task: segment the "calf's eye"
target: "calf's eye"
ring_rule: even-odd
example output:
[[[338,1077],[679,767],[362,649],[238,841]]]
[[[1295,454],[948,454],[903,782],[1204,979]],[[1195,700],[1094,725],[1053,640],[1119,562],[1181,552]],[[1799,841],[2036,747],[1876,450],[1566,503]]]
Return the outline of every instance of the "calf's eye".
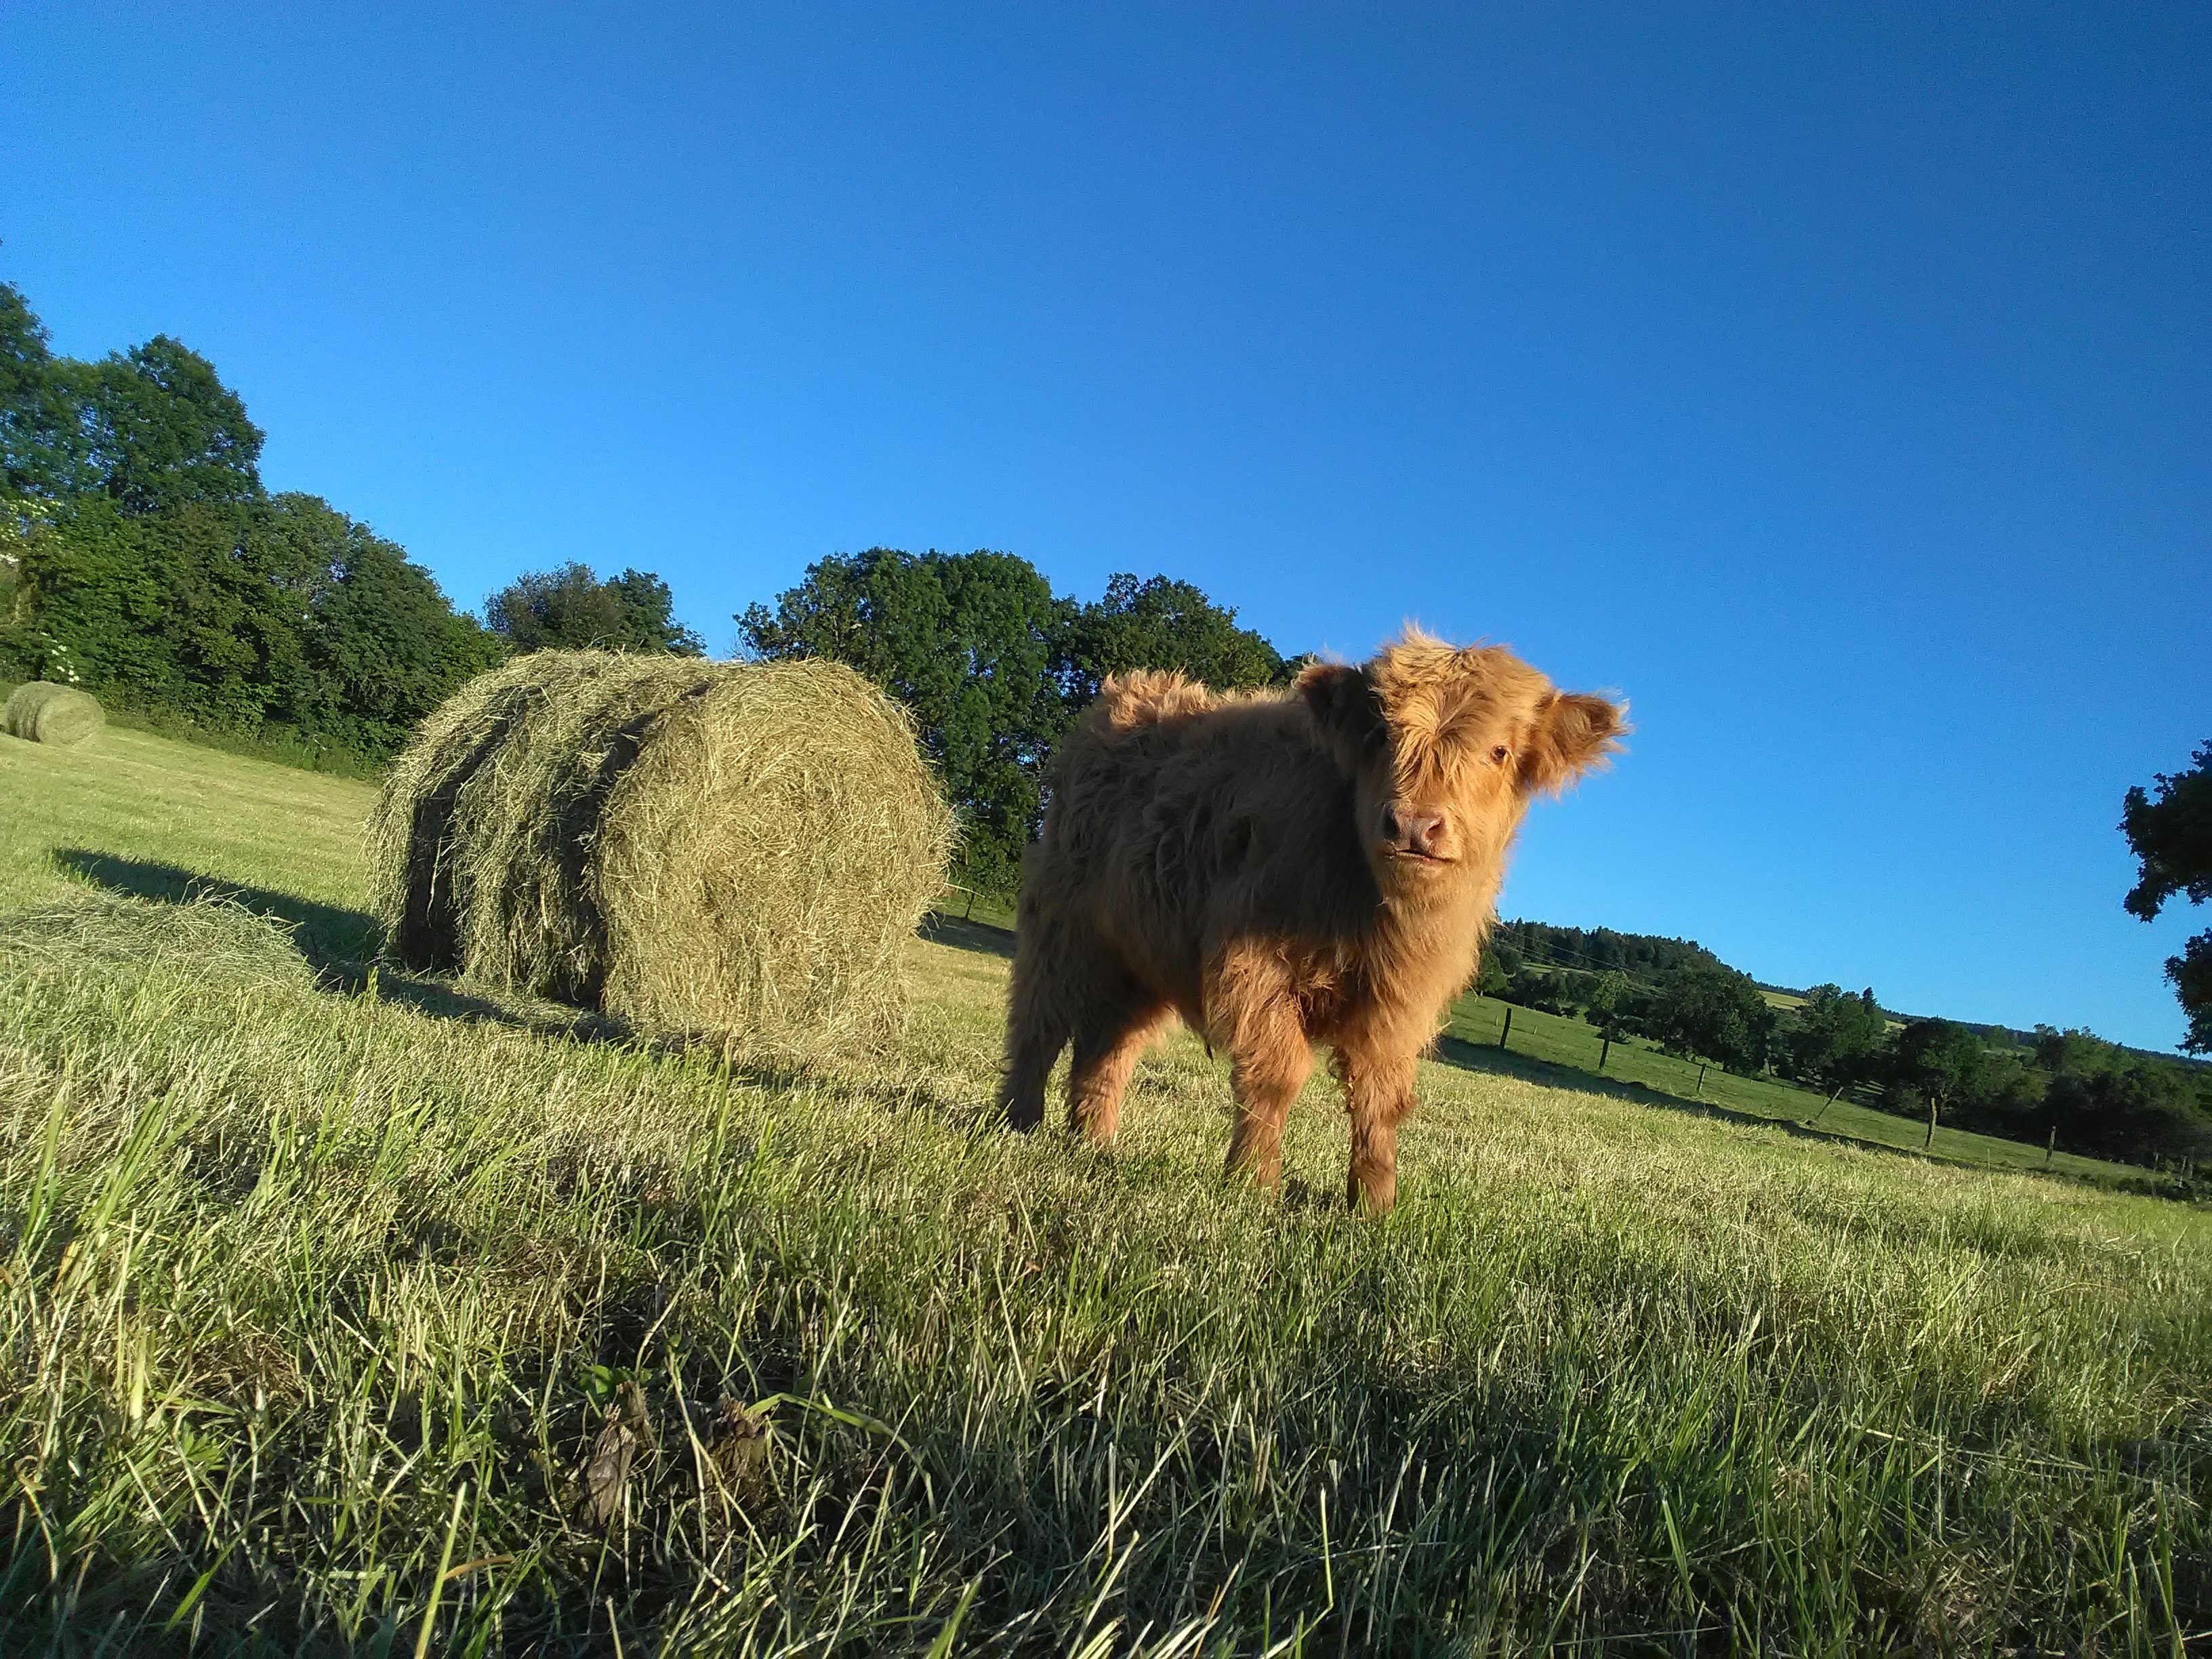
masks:
[[[1510,758],[1510,750],[1507,745],[1498,744],[1492,750],[1490,757],[1494,764],[1503,765]]]

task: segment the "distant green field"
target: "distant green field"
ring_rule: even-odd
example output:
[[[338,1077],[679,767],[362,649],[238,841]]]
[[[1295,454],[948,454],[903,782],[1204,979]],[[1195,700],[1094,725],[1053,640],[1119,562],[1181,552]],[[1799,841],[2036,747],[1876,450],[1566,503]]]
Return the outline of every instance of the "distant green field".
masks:
[[[1179,1033],[1139,1067],[1121,1144],[1104,1153],[993,1121],[1006,935],[948,918],[911,949],[916,1011],[896,1050],[790,1067],[595,1037],[561,1010],[375,966],[356,839],[368,788],[113,729],[85,750],[0,746],[0,1652],[695,1654],[2183,1654],[2212,1632],[2212,1212],[2027,1172],[1963,1167],[1724,1115],[1524,1054],[1583,1035],[1519,1012],[1502,1069],[1481,1004],[1465,1011],[1463,1065],[1424,1064],[1393,1217],[1365,1224],[1342,1211],[1343,1115],[1321,1081],[1293,1117],[1280,1197],[1225,1182],[1226,1067]]]
[[[2108,1184],[2142,1180],[2147,1172],[2133,1166],[2066,1153],[1939,1125],[1929,1147],[1924,1125],[1768,1078],[1745,1078],[1662,1053],[1641,1038],[1605,1039],[1586,1022],[1470,994],[1455,1005],[1439,1053],[1449,1064],[1510,1070],[1517,1059],[1646,1089],[1659,1103],[1710,1105],[1762,1120],[1813,1125],[1823,1135],[1986,1167],[2042,1170]],[[1012,927],[1012,908],[1001,900],[960,888],[938,907],[942,915],[965,916],[1004,930]],[[1587,1087],[1580,1079],[1523,1069],[1537,1080]],[[1802,1001],[1769,993],[1770,1002]],[[1510,1049],[1498,1048],[1500,1035],[1510,1036]]]
[[[1447,1034],[1474,1052],[1446,1049],[1476,1063],[1517,1056],[1638,1086],[1679,1102],[1705,1103],[1763,1120],[1816,1124],[1820,1133],[1872,1145],[1929,1153],[1942,1159],[1986,1166],[2045,1170],[2105,1182],[2142,1179],[2142,1170],[1944,1127],[1939,1124],[1929,1147],[1925,1125],[1838,1098],[1831,1104],[1826,1097],[1771,1078],[1746,1078],[1660,1052],[1641,1038],[1620,1038],[1607,1044],[1587,1022],[1471,995],[1455,1006]],[[1497,1050],[1500,1035],[1509,1035],[1510,1051]],[[1510,1035],[1504,1020],[1510,1006]]]

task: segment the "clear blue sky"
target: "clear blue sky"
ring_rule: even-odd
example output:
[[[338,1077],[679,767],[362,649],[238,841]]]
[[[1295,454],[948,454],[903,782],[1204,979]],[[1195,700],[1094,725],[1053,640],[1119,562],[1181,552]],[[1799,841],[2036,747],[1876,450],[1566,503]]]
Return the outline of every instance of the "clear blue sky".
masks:
[[[718,651],[738,607],[787,586],[815,557],[873,544],[1015,550],[1081,598],[1119,568],[1193,579],[1285,648],[1363,655],[1410,616],[1456,639],[1510,641],[1565,685],[1625,690],[1640,730],[1618,768],[1532,816],[1504,900],[1508,914],[1694,937],[1766,980],[1873,985],[1887,1006],[2021,1024],[2049,1020],[2165,1048],[2182,1030],[2160,963],[2209,917],[2127,918],[2120,795],[2212,735],[2212,10],[2180,7],[909,7],[622,10],[11,4],[0,17],[0,276],[22,285],[66,352],[91,356],[168,331],[210,356],[268,431],[267,481],[319,493],[400,542],[467,605],[520,568],[571,559],[659,570]]]

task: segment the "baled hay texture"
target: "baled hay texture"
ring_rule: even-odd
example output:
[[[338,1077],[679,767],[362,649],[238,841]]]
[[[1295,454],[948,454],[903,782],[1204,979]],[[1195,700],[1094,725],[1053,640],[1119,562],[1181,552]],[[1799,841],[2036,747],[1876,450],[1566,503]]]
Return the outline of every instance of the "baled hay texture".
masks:
[[[605,1006],[645,1028],[738,1031],[771,1047],[805,1039],[835,1045],[887,1038],[903,1023],[903,946],[945,881],[954,821],[922,761],[907,714],[860,675],[836,662],[805,661],[737,667],[663,714],[608,798],[593,864],[609,942]]]
[[[415,966],[459,968],[483,981],[602,1007],[644,1030],[734,1034],[756,1048],[838,1042],[895,1030],[904,1006],[898,968],[902,943],[941,884],[952,823],[901,712],[858,675],[831,663],[740,665],[592,652],[544,652],[473,683],[430,718],[390,773],[370,830],[379,905],[397,954]]]
[[[459,792],[451,840],[461,895],[457,957],[468,973],[486,983],[590,1006],[603,1006],[599,990],[606,969],[606,929],[589,866],[611,787],[637,757],[639,739],[657,713],[710,678],[714,666],[694,659],[564,651],[556,659],[498,747]]]
[[[538,811],[531,789],[550,790],[551,770],[603,765],[605,754],[589,754],[588,732],[603,702],[611,698],[634,719],[713,672],[693,659],[628,657],[604,651],[533,653],[471,681],[423,720],[414,739],[391,766],[367,830],[374,908],[386,927],[388,947],[407,966],[434,970],[468,969],[498,983],[550,989],[558,979],[563,995],[589,997],[575,974],[532,975],[522,960],[562,948],[543,940],[538,951],[491,944],[533,910],[561,933],[563,915],[580,903],[582,842],[577,833],[562,843],[554,813]],[[534,833],[541,856],[537,867],[510,872],[505,860]]]
[[[96,734],[104,726],[104,713],[94,697],[72,686],[46,682],[32,682],[18,686],[8,699],[0,720],[9,734],[29,741],[64,745],[80,743]]]

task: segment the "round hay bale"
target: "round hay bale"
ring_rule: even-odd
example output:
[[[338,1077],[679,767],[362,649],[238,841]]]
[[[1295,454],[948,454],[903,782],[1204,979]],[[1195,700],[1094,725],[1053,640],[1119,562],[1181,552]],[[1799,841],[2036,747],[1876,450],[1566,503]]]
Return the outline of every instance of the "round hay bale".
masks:
[[[580,840],[574,834],[563,843],[551,814],[538,812],[536,793],[551,790],[546,769],[585,759],[579,747],[606,700],[643,681],[646,696],[627,701],[623,711],[634,718],[712,670],[695,659],[631,657],[597,651],[533,653],[471,682],[424,720],[414,738],[391,766],[367,830],[374,907],[386,926],[388,948],[403,962],[422,969],[468,970],[493,981],[562,995],[588,1000],[588,987],[523,968],[529,949],[487,948],[490,939],[514,928],[517,915],[537,908],[551,928],[583,902]],[[508,870],[516,840],[534,830],[546,842],[542,867]],[[562,896],[547,899],[548,883]]]
[[[46,682],[32,682],[18,686],[8,699],[0,720],[8,733],[28,741],[65,745],[78,744],[97,734],[104,726],[104,712],[95,697],[72,686]]]
[[[845,1042],[890,1034],[903,1016],[902,943],[943,882],[953,823],[901,710],[857,674],[835,663],[737,665],[593,652],[541,652],[479,679],[431,716],[389,775],[369,831],[378,903],[395,954],[416,967],[457,969],[485,982],[599,1007],[644,1030],[730,1035],[763,1049]]]
[[[954,823],[939,787],[921,759],[908,715],[860,675],[835,662],[804,661],[740,667],[675,702],[653,724],[634,762],[610,789],[594,851],[594,879],[610,943],[604,1006],[624,1018],[653,1028],[700,1026],[848,1042],[894,1033],[904,1018],[903,945],[944,884]]]

